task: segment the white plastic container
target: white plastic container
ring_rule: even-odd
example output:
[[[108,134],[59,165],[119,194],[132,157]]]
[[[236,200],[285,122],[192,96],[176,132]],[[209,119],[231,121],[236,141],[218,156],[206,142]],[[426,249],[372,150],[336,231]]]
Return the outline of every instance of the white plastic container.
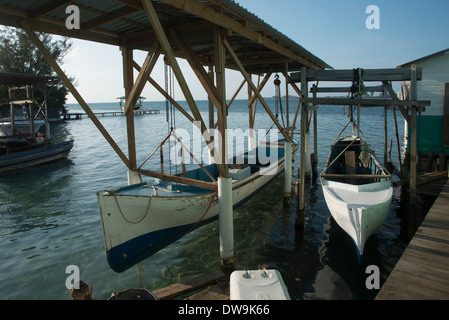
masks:
[[[230,300],[291,300],[281,275],[278,270],[249,270],[247,271],[235,271],[231,274],[230,281]]]

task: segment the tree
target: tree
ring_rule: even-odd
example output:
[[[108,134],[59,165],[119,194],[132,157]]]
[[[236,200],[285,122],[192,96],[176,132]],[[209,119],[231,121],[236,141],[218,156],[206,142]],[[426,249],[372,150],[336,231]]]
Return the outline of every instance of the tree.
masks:
[[[5,27],[0,29],[0,72],[6,72],[25,73],[30,74],[50,76],[55,76],[54,71],[34,44],[28,37],[25,31],[15,28]],[[54,40],[50,35],[43,33],[37,33],[38,37],[49,51],[58,64],[62,64],[64,58],[70,50],[72,45],[68,38],[62,38],[58,40]],[[51,91],[48,96],[48,108],[56,108],[64,112],[68,91],[60,80]],[[3,95],[9,91],[0,88],[0,92],[1,98],[8,98]],[[39,97],[43,93],[35,93],[35,97]]]

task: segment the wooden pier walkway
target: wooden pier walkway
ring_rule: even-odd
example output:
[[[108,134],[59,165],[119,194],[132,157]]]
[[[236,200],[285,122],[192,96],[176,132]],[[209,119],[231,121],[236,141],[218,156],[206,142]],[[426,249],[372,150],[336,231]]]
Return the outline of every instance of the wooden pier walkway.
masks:
[[[377,295],[376,300],[444,300],[449,299],[449,181],[445,182],[439,195],[396,265]]]
[[[70,120],[80,120],[84,117],[82,116],[87,116],[86,113],[81,112],[79,113],[68,113],[62,114],[60,115],[60,119],[65,121]],[[107,112],[94,112],[95,115],[104,117],[105,116],[124,116],[124,113],[120,111],[111,111]],[[148,114],[160,114],[160,110],[153,110],[142,109],[138,110],[134,110],[134,114],[136,115],[143,114],[141,115]]]
[[[208,274],[184,281],[180,283],[176,283],[167,287],[153,291],[153,293],[159,300],[175,300],[179,299],[186,300],[230,300],[229,283],[229,277],[220,271],[216,271]]]

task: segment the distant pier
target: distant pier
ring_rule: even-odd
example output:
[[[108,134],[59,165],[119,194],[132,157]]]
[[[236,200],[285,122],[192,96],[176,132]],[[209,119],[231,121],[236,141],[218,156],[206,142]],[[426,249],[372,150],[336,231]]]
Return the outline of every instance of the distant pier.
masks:
[[[62,114],[60,115],[60,119],[64,121],[71,120],[81,120],[83,116],[87,116],[87,114],[83,112],[79,112],[81,113],[68,113]],[[110,111],[106,112],[94,112],[95,115],[104,117],[105,116],[125,116],[124,112],[120,111]],[[134,110],[134,114],[137,115],[142,114],[140,115],[151,114],[160,114],[160,110],[152,110],[141,109],[137,110]]]

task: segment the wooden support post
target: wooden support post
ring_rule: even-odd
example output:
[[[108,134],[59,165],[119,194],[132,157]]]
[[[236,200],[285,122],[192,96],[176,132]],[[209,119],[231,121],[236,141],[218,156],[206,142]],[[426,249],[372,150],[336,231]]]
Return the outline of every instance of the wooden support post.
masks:
[[[219,28],[215,28],[214,33],[214,60],[216,77],[217,95],[219,103],[217,106],[219,112],[217,112],[218,129],[220,134],[219,149],[220,147],[221,162],[224,166],[224,170],[221,174],[222,177],[228,177],[227,152],[227,141],[226,137],[227,121],[227,113],[225,109],[226,107],[226,94],[225,71],[226,56],[223,44],[224,39]]]
[[[289,90],[288,69],[288,62],[285,62],[285,75],[284,73],[285,79],[285,87],[286,93],[285,91],[286,99],[286,126],[287,128],[290,127],[289,114]],[[282,99],[282,97],[279,98]]]
[[[255,121],[257,101],[257,95],[252,95],[250,101],[249,99],[248,105],[253,105],[254,103],[254,106],[252,110],[252,123],[254,126]],[[261,83],[258,84],[257,90],[260,92],[264,87],[268,81],[272,74],[272,73],[270,70],[265,76]],[[247,86],[250,88],[250,85]]]
[[[388,138],[387,119],[387,108],[385,105],[384,110],[384,163],[383,163],[385,168],[387,168],[388,156],[387,148],[388,142]]]
[[[134,113],[129,113],[129,111],[126,115],[127,132],[128,142],[128,153],[130,168],[128,168],[127,175],[128,185],[130,185],[142,182],[140,175],[135,172],[137,168],[136,151],[135,135],[134,120]],[[121,47],[122,54],[123,68],[123,78],[125,93],[126,100],[129,101],[134,82],[132,61],[133,63],[133,50],[126,47]]]
[[[30,132],[31,138],[34,142],[35,140],[35,135],[34,130],[35,132],[34,119],[33,105],[32,103],[28,103],[28,113],[30,124]],[[30,86],[27,86],[27,90],[29,87]]]
[[[291,190],[292,170],[292,142],[287,142],[284,144],[285,148],[285,156],[284,177],[284,197],[286,198],[290,198],[291,196]]]
[[[305,176],[308,180],[310,178],[311,174],[311,138],[309,130],[306,130],[308,131],[304,134],[305,136],[305,167],[304,165],[305,172]]]
[[[318,144],[317,139],[318,141],[317,117],[317,112],[315,109],[313,112],[313,124],[314,144],[314,153],[313,151],[314,156],[312,164],[312,175],[315,179],[317,176],[317,172],[318,152]]]
[[[135,171],[137,168],[137,159],[135,135],[134,114],[134,107],[158,59],[160,52],[159,42],[155,40],[140,70],[135,83],[134,84],[133,67],[134,62],[133,57],[133,50],[125,47],[121,48],[123,57],[123,66],[124,84],[126,100],[124,110],[126,118],[127,128],[128,151],[129,155],[129,167],[127,175],[128,179],[128,184],[136,184],[142,182],[141,176]]]
[[[129,169],[130,167],[129,161],[125,155],[92,111],[76,89],[64,72],[59,66],[48,50],[43,44],[34,32],[33,28],[31,26],[27,20],[22,20],[21,23],[22,27],[27,33],[30,39],[36,46],[47,61],[59,77],[63,83],[71,93],[89,117],[100,132],[125,164]]]
[[[301,183],[299,179],[298,178],[295,182],[295,188],[296,202],[297,204],[296,209],[295,230],[295,238],[301,241],[303,240],[304,230],[304,210],[300,210],[298,205],[300,200],[300,188]]]
[[[410,234],[414,233],[417,227],[418,219],[415,208],[417,201],[417,129],[417,106],[411,106],[410,127],[410,194],[409,198],[410,203],[409,208],[410,224],[410,228],[409,230]],[[416,65],[412,65],[411,70],[410,93],[410,100],[417,100],[417,86]]]
[[[398,157],[398,161],[400,173],[401,180],[403,176],[403,167],[401,157],[400,146],[398,128],[396,114],[396,107],[394,107],[393,110],[394,123],[395,127],[396,141]]]
[[[253,150],[256,148],[257,144],[255,140],[254,130],[253,112],[255,115],[255,105],[253,110],[253,104],[254,106],[256,100],[252,99],[253,95],[252,96],[252,91],[250,86],[248,83],[248,89],[247,87],[248,95],[248,115],[249,131],[249,135],[248,150]],[[255,102],[250,102],[253,101]]]
[[[216,108],[222,108],[221,112],[217,112],[218,122],[218,127],[220,134],[219,140],[221,159],[225,167],[218,180],[219,223],[220,251],[221,265],[224,270],[234,269],[234,251],[233,218],[232,180],[229,176],[229,171],[226,157],[227,153],[227,139],[226,135],[227,123],[226,98],[225,77],[225,64],[226,60],[225,49],[223,45],[224,38],[219,28],[215,28],[214,33],[214,58],[216,78],[217,93],[217,97],[220,103]]]
[[[214,129],[215,129],[215,122],[214,118],[215,114],[214,105],[212,98],[208,95],[208,102],[209,122],[209,127],[211,138],[212,143],[214,143],[214,135],[212,134]],[[214,84],[214,71],[213,66],[209,66],[208,75],[212,83],[213,86]],[[208,151],[209,157],[209,164],[215,163],[214,162],[214,157],[215,147],[214,149]],[[185,170],[185,166],[184,164],[183,170]]]
[[[308,116],[308,104],[303,102],[301,104],[301,113],[300,124],[301,122],[300,131],[300,172],[299,176],[300,182],[299,203],[298,208],[300,210],[304,210],[305,200],[305,177],[306,149],[305,151],[306,138],[305,134],[306,132]],[[301,72],[301,99],[307,99],[308,95],[308,86],[306,78],[306,67],[302,67]]]

